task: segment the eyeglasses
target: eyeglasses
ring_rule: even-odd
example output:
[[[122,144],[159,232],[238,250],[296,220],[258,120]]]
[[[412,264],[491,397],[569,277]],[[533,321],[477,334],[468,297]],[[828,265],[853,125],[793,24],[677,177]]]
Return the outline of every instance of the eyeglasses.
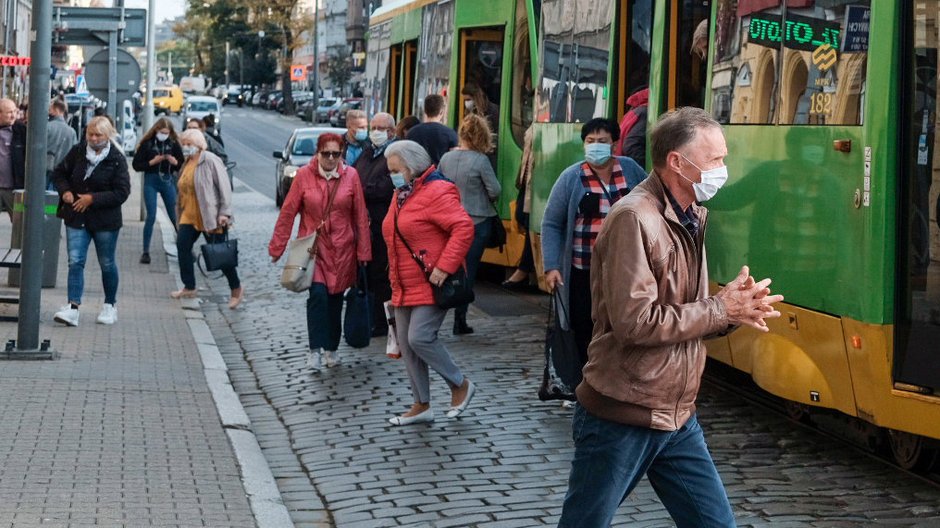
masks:
[[[338,151],[321,151],[319,154],[326,158],[332,158],[337,159],[341,157],[342,156],[342,152]]]

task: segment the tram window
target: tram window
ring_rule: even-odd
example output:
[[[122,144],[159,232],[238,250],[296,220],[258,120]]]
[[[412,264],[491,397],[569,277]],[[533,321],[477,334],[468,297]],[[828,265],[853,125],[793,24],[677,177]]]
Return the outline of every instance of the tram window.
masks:
[[[866,72],[870,12],[869,1],[858,1],[849,6],[842,5],[825,8],[814,5],[803,0],[787,0],[786,23],[782,27],[782,43],[785,53],[782,81],[780,124],[851,125],[861,125],[863,120],[862,109]],[[775,21],[759,19],[767,26],[764,35],[770,36],[769,26]],[[755,27],[750,34],[763,35]],[[801,64],[788,64],[798,60]]]
[[[607,73],[609,61],[609,46],[613,15],[613,2],[598,2],[594,0],[542,0],[541,71],[538,86],[537,120],[543,122],[585,122],[596,116],[606,114],[607,88]]]
[[[675,70],[670,76],[670,82],[675,84],[674,94],[670,98],[670,104],[674,107],[690,106],[703,107],[705,98],[705,82],[707,59],[707,28],[710,5],[710,0],[683,0],[674,4],[679,10],[677,17],[678,26],[675,30]],[[693,41],[696,33],[702,33],[706,43],[704,50],[700,52]]]
[[[390,23],[386,23],[370,28],[370,38],[368,44],[368,55],[366,63],[366,72],[365,95],[367,99],[365,109],[369,115],[387,110],[394,112],[394,107],[386,107],[388,92],[390,53]]]
[[[529,37],[530,35],[527,21],[525,0],[517,0],[515,28],[515,42],[513,48],[515,54],[513,58],[511,128],[512,135],[518,146],[523,147],[525,132],[533,120],[533,92],[531,74],[531,57]]]
[[[621,49],[615,60],[618,92],[616,115],[619,121],[628,108],[626,101],[630,95],[649,85],[650,65],[650,54],[652,31],[653,0],[620,0],[620,8],[617,41]]]
[[[454,21],[454,1],[438,4],[431,4],[424,7],[421,27],[429,29],[421,34],[418,55],[420,59],[418,66],[414,115],[421,115],[424,98],[429,94],[441,94],[447,96],[446,90],[450,82],[450,75]]]

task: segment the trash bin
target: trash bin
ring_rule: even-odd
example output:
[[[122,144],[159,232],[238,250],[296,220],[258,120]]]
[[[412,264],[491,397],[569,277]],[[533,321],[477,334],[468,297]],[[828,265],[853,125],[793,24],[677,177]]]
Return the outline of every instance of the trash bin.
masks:
[[[58,260],[62,221],[56,215],[59,197],[55,191],[45,191],[44,202],[42,253],[42,260],[43,270],[41,288],[55,288],[58,270]],[[14,190],[14,208],[12,216],[12,230],[11,249],[23,249],[23,234],[25,227],[25,190]],[[20,269],[10,269],[8,276],[8,286],[20,287]]]

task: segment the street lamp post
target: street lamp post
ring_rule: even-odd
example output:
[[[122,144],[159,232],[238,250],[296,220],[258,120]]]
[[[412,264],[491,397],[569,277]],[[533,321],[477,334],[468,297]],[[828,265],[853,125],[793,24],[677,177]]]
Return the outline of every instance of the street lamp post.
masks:
[[[314,107],[315,109],[319,104],[320,92],[319,73],[318,33],[319,19],[319,8],[320,0],[314,0],[314,13],[313,42],[313,97],[315,102]]]

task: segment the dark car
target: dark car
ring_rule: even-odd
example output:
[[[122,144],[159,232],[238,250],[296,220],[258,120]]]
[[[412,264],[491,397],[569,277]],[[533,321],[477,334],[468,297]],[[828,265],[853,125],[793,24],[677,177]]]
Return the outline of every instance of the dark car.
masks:
[[[346,127],[346,113],[350,110],[361,110],[363,106],[363,98],[346,98],[336,112],[330,117],[330,122],[333,127]]]
[[[223,99],[223,105],[230,104],[236,104],[240,107],[244,105],[244,99],[245,95],[243,90],[240,88],[231,88],[226,91],[225,97]]]
[[[315,119],[317,123],[328,123],[331,110],[337,110],[342,103],[340,99],[336,98],[322,98],[319,102],[319,106],[317,106]]]
[[[277,159],[275,175],[275,199],[277,207],[281,207],[297,172],[300,168],[308,164],[316,152],[316,145],[319,138],[322,134],[328,133],[345,134],[346,130],[327,127],[309,127],[294,130],[283,151],[273,151],[273,157]]]

